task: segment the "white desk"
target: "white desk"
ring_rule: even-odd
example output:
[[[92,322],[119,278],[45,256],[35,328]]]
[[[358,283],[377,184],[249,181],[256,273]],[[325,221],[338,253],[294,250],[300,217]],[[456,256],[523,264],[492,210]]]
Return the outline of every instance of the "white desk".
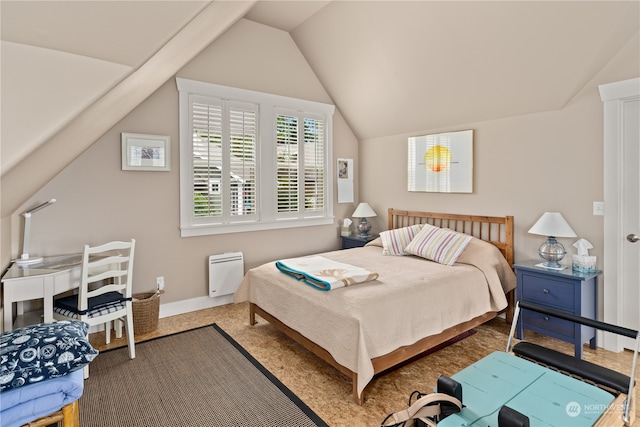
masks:
[[[53,322],[53,296],[80,287],[81,254],[67,255],[45,257],[41,263],[21,266],[15,263],[10,266],[2,277],[3,297],[3,327],[5,332],[13,329],[13,302],[17,303],[17,315],[23,315],[23,302],[36,299],[44,299],[44,322]]]

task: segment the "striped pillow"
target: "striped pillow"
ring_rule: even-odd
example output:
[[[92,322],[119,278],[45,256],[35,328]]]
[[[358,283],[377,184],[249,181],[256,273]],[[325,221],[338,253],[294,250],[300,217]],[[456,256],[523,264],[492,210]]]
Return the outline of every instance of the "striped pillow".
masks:
[[[449,229],[444,229],[427,224],[425,224],[423,228],[409,244],[406,248],[405,252],[446,265],[453,265],[464,250],[472,238],[471,236],[453,231]]]
[[[383,248],[382,255],[406,255],[405,250],[406,247],[422,228],[422,223],[410,226],[381,232],[380,236]]]

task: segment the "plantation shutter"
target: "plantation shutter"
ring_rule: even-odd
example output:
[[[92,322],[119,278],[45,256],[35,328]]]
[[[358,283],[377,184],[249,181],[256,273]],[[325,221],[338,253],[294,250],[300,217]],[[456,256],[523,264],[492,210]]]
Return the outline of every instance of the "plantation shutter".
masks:
[[[249,215],[256,215],[257,209],[257,107],[249,105],[243,106],[237,103],[230,106],[230,173],[229,178],[230,216],[235,217],[243,216],[243,220]]]
[[[298,160],[299,156],[298,137],[298,118],[294,116],[281,115],[277,115],[276,120],[276,139],[277,171],[276,175],[277,183],[277,213],[281,214],[285,213],[298,212],[298,200],[299,196],[298,177]]]
[[[324,212],[325,206],[325,148],[324,121],[315,119],[305,118],[304,123],[304,178],[305,182],[304,189],[304,210],[307,212]]]
[[[295,217],[301,218],[324,215],[326,210],[326,146],[325,123],[324,119],[306,117],[301,113],[291,113],[276,115],[277,183],[277,215],[282,218]]]
[[[223,162],[222,149],[223,119],[223,110],[221,101],[203,97],[193,96],[192,108],[193,150],[193,214],[196,219],[205,217],[210,220],[218,218],[215,222],[221,222],[223,213],[222,188],[222,166]]]
[[[195,219],[210,223],[225,223],[239,220],[244,221],[254,219],[257,215],[257,106],[252,104],[232,103],[210,97],[192,96],[193,161],[193,214]]]

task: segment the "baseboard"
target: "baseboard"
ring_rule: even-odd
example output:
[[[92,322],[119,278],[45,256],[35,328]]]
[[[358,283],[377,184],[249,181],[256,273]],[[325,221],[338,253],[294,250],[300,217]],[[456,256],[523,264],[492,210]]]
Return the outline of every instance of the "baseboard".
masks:
[[[182,314],[232,303],[233,301],[233,294],[227,295],[212,298],[207,296],[178,301],[172,303],[160,304],[159,314],[159,318],[163,318]]]
[[[213,298],[206,296],[164,304],[161,303],[159,309],[159,318],[168,317],[183,314],[214,307],[233,303],[233,294]],[[21,327],[42,322],[42,311],[35,310],[27,312],[23,315],[17,317],[14,323],[15,328]],[[103,324],[90,327],[89,334],[105,330]],[[4,330],[2,323],[3,318],[2,313],[3,308],[0,306],[0,331]]]

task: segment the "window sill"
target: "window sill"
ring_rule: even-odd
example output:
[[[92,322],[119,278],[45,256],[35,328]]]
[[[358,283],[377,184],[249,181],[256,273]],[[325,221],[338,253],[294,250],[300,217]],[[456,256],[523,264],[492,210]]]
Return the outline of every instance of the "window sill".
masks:
[[[304,219],[284,219],[273,222],[247,223],[224,224],[214,225],[206,225],[184,226],[180,227],[181,233],[181,237],[192,237],[199,236],[223,234],[281,229],[303,227],[325,225],[329,225],[334,223],[334,216],[330,217],[324,217]]]

